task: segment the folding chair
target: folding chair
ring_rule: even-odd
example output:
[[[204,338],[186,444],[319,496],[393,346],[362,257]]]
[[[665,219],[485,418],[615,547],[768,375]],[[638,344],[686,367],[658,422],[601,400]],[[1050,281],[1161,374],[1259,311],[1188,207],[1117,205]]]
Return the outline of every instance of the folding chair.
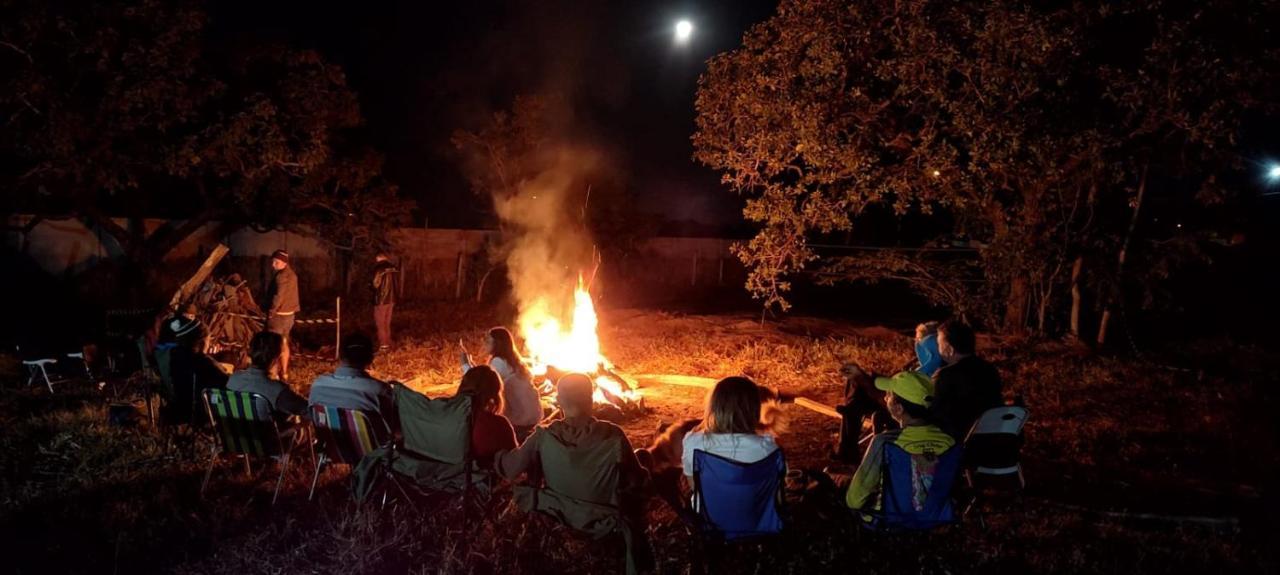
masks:
[[[974,476],[1006,477],[1016,475],[1020,488],[1025,488],[1025,480],[1020,463],[1020,454],[1024,437],[1022,431],[1028,416],[1027,408],[1019,406],[1000,406],[985,411],[974,424],[967,435],[964,443],[965,457],[965,477],[970,488],[974,487]]]
[[[877,510],[860,510],[865,528],[889,531],[911,531],[926,530],[956,522],[956,517],[952,500],[952,489],[959,474],[963,448],[957,445],[936,456],[928,454],[914,455],[891,443],[885,444],[880,499],[881,507]]]
[[[383,419],[375,414],[369,414],[359,410],[316,405],[312,405],[311,410],[312,421],[320,449],[316,462],[308,500],[313,498],[319,475],[326,464],[333,463],[355,467],[368,454],[384,444],[391,436],[391,431]]]
[[[51,393],[55,392],[53,386],[55,382],[49,375],[47,366],[56,365],[58,360],[54,358],[39,358],[41,359],[23,360],[23,365],[27,367],[29,372],[28,387],[36,383],[37,377],[42,378]],[[57,382],[61,383],[63,379],[59,378]]]
[[[724,568],[720,564],[726,545],[764,544],[782,534],[784,523],[781,516],[786,469],[785,457],[780,449],[753,463],[744,463],[697,449],[693,455],[693,489],[696,518],[694,525],[700,537],[703,552],[695,555],[697,562],[694,571],[721,572]],[[704,556],[707,563],[704,568],[702,564]]]
[[[461,495],[467,522],[469,523],[472,502],[480,490],[488,488],[490,475],[478,469],[471,454],[472,403],[469,395],[432,399],[402,385],[394,387],[395,400],[402,433],[402,442],[393,444],[389,468],[393,472],[392,479],[403,493],[406,483],[422,494],[436,494]]]
[[[529,485],[517,486],[514,491],[516,503],[524,512],[537,512],[595,540],[601,540],[611,536],[620,536],[625,547],[626,572],[631,575],[638,572],[637,553],[648,552],[639,548],[645,534],[627,519],[623,510],[620,490],[622,450],[622,440],[602,442],[590,447],[567,445],[548,434],[539,451],[541,467],[530,473]]]
[[[203,395],[206,411],[219,439],[213,448],[210,464],[201,486],[202,497],[218,459],[217,455],[230,455],[244,457],[246,475],[252,475],[250,457],[272,458],[279,462],[281,470],[273,493],[272,504],[276,502],[289,463],[295,429],[285,433],[290,443],[283,442],[280,432],[272,415],[270,404],[265,397],[255,393],[234,391],[218,388],[205,389]]]

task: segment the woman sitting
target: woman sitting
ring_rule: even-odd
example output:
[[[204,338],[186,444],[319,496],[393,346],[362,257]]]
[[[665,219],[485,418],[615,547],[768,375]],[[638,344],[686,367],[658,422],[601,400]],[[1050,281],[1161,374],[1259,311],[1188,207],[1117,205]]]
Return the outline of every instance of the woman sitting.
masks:
[[[466,394],[472,396],[471,456],[480,466],[487,469],[492,467],[494,455],[500,451],[511,450],[517,447],[515,432],[507,418],[499,414],[503,405],[502,395],[503,383],[498,373],[488,366],[480,365],[469,369],[462,378],[457,394],[462,395]]]
[[[682,466],[686,477],[692,477],[694,450],[700,450],[742,463],[752,463],[762,460],[778,449],[772,431],[774,426],[767,412],[775,409],[762,407],[767,399],[772,405],[775,394],[746,377],[736,376],[720,380],[710,394],[702,424],[694,431],[686,435],[683,440]]]
[[[533,385],[530,371],[516,350],[512,335],[505,327],[495,327],[488,331],[485,338],[485,348],[490,357],[488,364],[502,379],[502,414],[514,427],[518,437],[526,437],[541,420],[543,415],[539,393]],[[472,369],[476,364],[469,354],[464,350],[462,354],[462,365],[464,373]]]

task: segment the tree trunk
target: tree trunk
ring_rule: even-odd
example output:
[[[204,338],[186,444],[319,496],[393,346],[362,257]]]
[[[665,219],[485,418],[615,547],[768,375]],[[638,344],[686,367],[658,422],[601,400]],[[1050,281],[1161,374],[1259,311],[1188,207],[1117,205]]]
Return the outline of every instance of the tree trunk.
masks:
[[[1083,255],[1077,255],[1073,264],[1071,278],[1071,293],[1072,305],[1070,315],[1070,325],[1069,329],[1071,338],[1077,341],[1081,340],[1080,333],[1080,319],[1082,304],[1082,294],[1081,289],[1083,262]]]
[[[1028,298],[1028,282],[1024,275],[1015,275],[1011,281],[1006,303],[1003,327],[1004,333],[1020,333],[1025,331],[1026,325]]]
[[[1117,272],[1116,280],[1118,285],[1115,296],[1108,299],[1108,304],[1105,308],[1101,318],[1096,341],[1097,346],[1101,347],[1105,344],[1112,315],[1112,308],[1115,302],[1111,301],[1118,297],[1123,297],[1123,275],[1127,253],[1137,226],[1145,194],[1148,167],[1144,167],[1129,225],[1118,255]]]

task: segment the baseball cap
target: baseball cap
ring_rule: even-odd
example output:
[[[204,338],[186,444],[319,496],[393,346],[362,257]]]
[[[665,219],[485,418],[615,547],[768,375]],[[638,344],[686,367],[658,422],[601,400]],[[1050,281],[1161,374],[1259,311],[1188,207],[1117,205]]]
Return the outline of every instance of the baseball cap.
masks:
[[[910,371],[903,371],[891,377],[876,377],[874,383],[876,388],[893,394],[899,398],[910,403],[924,407],[929,407],[934,398],[934,385],[930,378],[918,372]]]
[[[272,259],[276,259],[281,261],[285,263],[289,263],[289,253],[285,250],[279,249],[274,251],[272,255]]]

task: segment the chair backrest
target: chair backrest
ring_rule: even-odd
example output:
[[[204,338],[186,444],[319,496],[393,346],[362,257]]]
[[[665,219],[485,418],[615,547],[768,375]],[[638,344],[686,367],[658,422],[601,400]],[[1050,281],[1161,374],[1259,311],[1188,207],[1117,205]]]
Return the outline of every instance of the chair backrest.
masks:
[[[694,491],[704,528],[721,535],[727,540],[775,534],[781,531],[783,524],[779,511],[780,497],[786,471],[785,459],[780,449],[754,463],[742,463],[697,449],[693,455],[693,475]]]
[[[397,409],[403,434],[403,448],[410,453],[448,464],[461,464],[469,460],[471,436],[471,396],[462,395],[449,398],[431,399],[402,385],[396,385],[394,390]]]
[[[366,455],[381,446],[391,436],[386,423],[377,414],[369,414],[359,410],[318,405],[313,405],[310,410],[317,438],[329,459],[339,463],[355,465]]]
[[[620,465],[623,445],[620,437],[614,440],[600,442],[588,447],[567,445],[548,433],[548,440],[539,444],[540,471],[547,487],[556,492],[580,501],[616,507],[619,503]]]
[[[1020,453],[1023,440],[1022,431],[1029,414],[1025,407],[1018,406],[1002,406],[986,410],[972,427],[965,441],[966,466],[986,475],[1007,475],[1017,473],[1019,469]]]
[[[218,388],[208,388],[203,393],[206,409],[222,443],[224,452],[257,456],[275,456],[283,453],[283,448],[268,399],[258,394]]]
[[[958,445],[952,447],[941,454],[911,454],[900,447],[888,442],[885,446],[882,482],[882,505],[874,526],[883,528],[912,530],[927,529],[955,521],[955,517],[951,495],[952,488],[959,473],[963,448]]]

